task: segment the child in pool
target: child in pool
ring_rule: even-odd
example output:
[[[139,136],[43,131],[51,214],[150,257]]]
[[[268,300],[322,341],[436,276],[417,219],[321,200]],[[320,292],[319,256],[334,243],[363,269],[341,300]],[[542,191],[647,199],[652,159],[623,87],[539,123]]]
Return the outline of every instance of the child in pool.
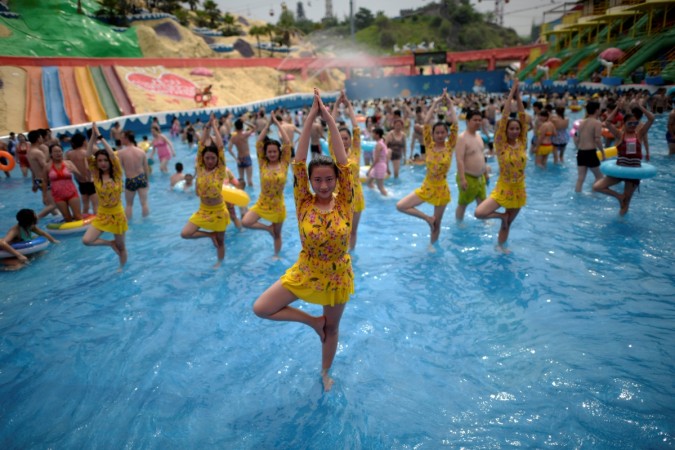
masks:
[[[21,209],[16,215],[17,224],[11,227],[3,239],[0,239],[0,249],[9,253],[14,257],[0,259],[0,264],[6,265],[14,269],[18,269],[24,266],[28,263],[28,258],[14,249],[10,244],[21,242],[26,242],[32,240],[34,234],[44,237],[52,243],[59,243],[51,235],[37,226],[38,217],[33,209]]]

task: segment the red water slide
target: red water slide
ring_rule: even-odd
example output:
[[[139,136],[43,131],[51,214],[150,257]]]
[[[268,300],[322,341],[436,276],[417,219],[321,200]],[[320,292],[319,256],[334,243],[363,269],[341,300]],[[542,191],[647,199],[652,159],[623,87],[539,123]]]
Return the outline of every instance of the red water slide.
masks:
[[[72,124],[80,124],[88,122],[88,121],[77,86],[73,68],[64,66],[59,68],[59,73],[63,95],[65,108],[71,123]]]
[[[135,109],[121,81],[117,72],[113,66],[101,66],[102,73],[120,111],[122,116],[135,114]]]
[[[49,126],[45,110],[42,86],[42,69],[39,67],[23,67],[27,74],[26,81],[26,105],[25,116],[26,130],[32,130],[40,128],[49,128]]]

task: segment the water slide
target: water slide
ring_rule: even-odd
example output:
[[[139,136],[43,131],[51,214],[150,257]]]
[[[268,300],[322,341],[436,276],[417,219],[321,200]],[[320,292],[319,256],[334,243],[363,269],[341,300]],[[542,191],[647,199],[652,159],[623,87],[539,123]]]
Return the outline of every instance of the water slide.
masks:
[[[50,66],[45,66],[42,70],[43,97],[45,105],[45,110],[49,125],[53,128],[71,125],[64,106],[64,98],[62,92],[58,68]]]
[[[549,56],[546,52],[537,58],[532,62],[522,69],[518,77],[520,81],[523,81],[524,79],[529,77],[531,72],[535,71],[537,66],[547,60]]]
[[[669,63],[664,69],[661,74],[664,79],[668,81],[673,82],[675,83],[675,60]]]
[[[618,67],[611,75],[625,79],[629,77],[637,68],[652,60],[657,59],[660,53],[664,54],[675,47],[675,28],[671,28],[669,32],[656,36],[647,42],[643,44],[640,50]]]
[[[122,115],[128,115],[135,114],[135,109],[117,73],[113,66],[101,66],[102,73]]]
[[[59,67],[59,72],[63,94],[65,108],[71,123],[74,124],[80,124],[88,122],[88,119],[83,106],[77,86],[73,67],[67,66]]]
[[[591,44],[577,50],[551,74],[551,78],[552,77],[559,73],[566,73],[571,70],[576,72],[576,68],[579,63],[591,55],[595,51],[598,49],[598,44]],[[535,78],[535,80],[540,79],[544,74],[540,72]]]
[[[23,67],[27,74],[26,81],[26,114],[25,118],[27,130],[32,130],[40,128],[49,128],[49,124],[47,118],[44,108],[42,85],[42,71],[40,67]]]
[[[88,67],[75,67],[74,71],[76,83],[81,97],[85,112],[89,121],[100,121],[108,119],[100,100],[90,72]]]
[[[104,110],[108,118],[120,117],[120,110],[107,83],[100,67],[98,66],[90,66],[89,70]]]
[[[576,77],[580,81],[587,81],[590,76],[595,72],[604,68],[600,63],[597,57],[584,66],[579,72]],[[625,51],[634,46],[636,41],[632,38],[618,42],[613,46]]]

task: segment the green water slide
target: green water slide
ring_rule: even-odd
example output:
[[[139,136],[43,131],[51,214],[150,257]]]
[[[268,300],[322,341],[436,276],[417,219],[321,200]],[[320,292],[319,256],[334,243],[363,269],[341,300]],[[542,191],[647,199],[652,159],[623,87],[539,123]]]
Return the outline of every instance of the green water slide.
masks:
[[[100,100],[107,117],[110,118],[118,117],[121,115],[120,111],[111,91],[110,90],[100,67],[89,66],[89,68]]]
[[[580,81],[585,81],[595,72],[604,68],[596,58],[589,63],[580,70],[576,78]],[[614,42],[611,46],[618,48],[625,51],[637,44],[636,43],[636,40],[632,38],[628,38],[617,42]],[[598,54],[603,52],[601,50]]]
[[[537,58],[531,63],[527,65],[524,69],[523,68],[518,76],[518,80],[522,81],[527,78],[531,71],[535,70],[536,66],[547,60],[550,56],[546,52]]]
[[[579,49],[567,49],[563,51],[557,56],[561,59],[567,58],[556,71],[551,74],[550,78],[554,78],[557,73],[565,73],[574,68],[584,59],[586,58],[598,49],[598,44],[592,44]],[[540,72],[536,75],[535,80],[539,80],[544,74]]]
[[[666,80],[671,82],[675,82],[675,60],[669,63],[664,69],[661,74],[665,81]]]
[[[612,76],[618,77],[624,79],[629,77],[633,71],[644,64],[657,58],[660,53],[664,53],[675,47],[675,28],[671,28],[670,30],[662,34],[655,36],[644,42],[640,50],[622,64],[616,70],[612,72]]]

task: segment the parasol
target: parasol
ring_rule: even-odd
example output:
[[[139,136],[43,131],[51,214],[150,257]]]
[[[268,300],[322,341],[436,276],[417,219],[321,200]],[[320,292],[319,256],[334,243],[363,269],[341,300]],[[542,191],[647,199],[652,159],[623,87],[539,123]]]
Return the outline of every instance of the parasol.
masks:
[[[624,51],[618,48],[610,47],[601,52],[599,56],[606,61],[615,62],[622,58],[625,55]]]
[[[550,58],[544,62],[544,65],[550,68],[559,66],[562,62],[561,59],[553,57],[551,58]]]

